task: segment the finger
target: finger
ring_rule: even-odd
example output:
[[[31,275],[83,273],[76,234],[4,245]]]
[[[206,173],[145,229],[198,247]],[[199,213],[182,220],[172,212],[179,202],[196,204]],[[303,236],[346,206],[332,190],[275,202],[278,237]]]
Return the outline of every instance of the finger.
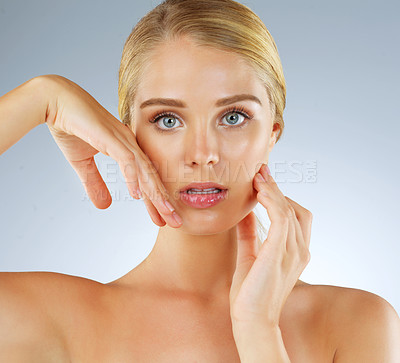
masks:
[[[165,204],[165,200],[170,198],[161,180],[157,171],[148,157],[138,145],[135,134],[128,125],[125,125],[119,122],[116,128],[116,136],[125,144],[127,148],[131,150],[135,156],[135,163],[127,164],[127,168],[133,175],[133,179],[137,181],[137,186],[134,187],[140,190],[147,209],[152,219],[157,225],[164,226],[166,222],[163,217],[163,215],[172,227],[175,227],[180,224],[174,217],[175,212],[174,211],[175,208],[171,204],[169,206]],[[161,201],[157,204],[156,200]]]
[[[299,204],[288,197],[284,196],[292,206],[294,208],[298,222],[301,228],[303,236],[303,238],[307,248],[309,248],[310,244],[311,235],[312,221],[313,217],[311,212]]]
[[[282,220],[279,223],[275,218],[271,223],[265,242],[262,245],[257,256],[257,257],[248,273],[248,277],[251,281],[255,279],[260,285],[261,289],[271,283],[271,273],[275,273],[281,266],[286,254],[285,242],[287,241],[289,222]],[[261,198],[267,198],[266,196]]]
[[[152,202],[154,206],[163,219],[168,223],[168,225],[175,228],[180,226],[182,223],[178,222],[175,218],[179,218],[175,210],[172,199],[169,198],[169,195],[160,179],[158,172],[149,159],[146,154],[140,152],[141,156],[137,158],[141,160],[138,164],[139,184],[143,195],[146,195],[148,199]]]
[[[136,190],[139,186],[137,176],[135,157],[130,148],[116,136],[113,130],[110,130],[104,127],[94,130],[90,137],[85,138],[86,142],[97,150],[106,155],[111,157],[116,160],[125,179],[131,196],[137,199],[140,197],[136,194]]]
[[[302,242],[303,240],[301,233],[301,230],[298,229],[295,221],[296,217],[294,210],[288,202],[287,211],[289,224],[288,231],[288,237],[286,243],[286,250],[287,252],[291,257],[298,253],[299,247],[298,242],[298,240],[300,237]]]
[[[258,191],[257,198],[266,197],[267,199],[258,200],[267,210],[268,215],[271,222],[275,219],[279,222],[282,218],[287,216],[286,210],[287,208],[287,202],[284,197],[282,193],[271,176],[266,180],[261,173],[257,173],[254,178],[254,188]],[[268,208],[270,204],[271,208]]]
[[[138,173],[136,163],[136,159],[133,153],[129,153],[125,155],[125,159],[119,160],[119,166],[129,191],[130,195],[136,199],[141,199],[139,194],[140,188],[138,178]]]
[[[162,217],[160,215],[157,210],[154,206],[152,202],[149,200],[145,194],[143,194],[143,200],[147,209],[148,212],[153,222],[157,225],[161,227],[165,226],[167,224],[166,223]]]
[[[269,175],[265,164],[262,164],[259,170],[259,172],[263,177],[266,182],[264,183],[256,183],[256,188],[261,188],[263,187],[266,192],[275,193],[282,198],[286,198],[285,202],[291,202],[290,205],[294,210],[296,218],[293,218],[294,224],[298,238],[298,242],[305,242],[308,248],[310,243],[311,229],[311,224],[312,216],[311,212],[304,208],[300,205],[289,198],[283,195],[276,183],[271,175]],[[297,232],[299,222],[302,232],[301,234]],[[288,214],[292,217],[292,212]],[[303,238],[300,238],[302,234]],[[270,187],[272,189],[267,189]]]
[[[303,231],[299,222],[295,211],[293,207],[293,212],[295,216],[293,219],[296,232],[296,240],[295,244],[296,251],[292,254],[296,259],[296,267],[300,273],[302,272],[309,262],[311,258],[311,256],[308,245],[304,239]]]
[[[259,253],[259,256],[264,249],[265,251],[264,245],[277,245],[273,248],[278,248],[277,251],[286,252],[286,243],[289,232],[289,219],[280,206],[278,201],[274,200],[270,195],[266,195],[259,192],[257,195],[257,199],[267,210],[268,215],[271,222],[270,228],[269,228],[266,240],[264,242],[261,246]]]
[[[120,160],[120,169],[125,180],[130,194],[136,199],[140,199],[139,193],[140,189],[138,177],[137,162],[135,153],[135,149],[133,145],[127,138],[125,135],[118,132],[113,131],[116,138],[125,146],[129,153],[124,153],[125,158]],[[122,130],[127,133],[127,128],[122,126]]]
[[[88,196],[95,206],[100,209],[105,209],[109,207],[112,203],[112,199],[107,187],[104,181],[99,172],[95,162],[94,157],[85,160],[77,161],[70,161],[70,163],[80,179],[83,185]]]
[[[114,130],[117,130],[119,134],[120,135],[132,145],[137,145],[137,142],[136,135],[130,127],[130,126],[119,121],[117,121],[116,128],[115,126]]]
[[[132,185],[137,185],[141,192],[143,198],[147,196],[162,217],[170,226],[175,228],[181,225],[173,216],[174,207],[169,208],[164,201],[168,198],[168,194],[160,180],[157,171],[148,158],[140,148],[136,148],[130,145],[127,141],[115,133],[112,141],[107,143],[106,149],[110,156],[114,158],[119,163],[121,170],[128,177],[128,187],[132,187]],[[149,208],[152,213],[151,218],[155,218],[158,220],[157,216],[154,216],[153,209]],[[128,165],[128,167],[123,166]]]
[[[295,236],[293,241],[291,245],[291,252],[290,254],[292,258],[295,258],[296,262],[295,268],[302,272],[310,260],[311,255],[308,247],[304,239],[302,229],[296,215],[294,208],[293,208],[289,202],[292,211],[291,214],[293,215],[291,218],[293,222],[292,223],[295,229]]]
[[[121,132],[123,142],[127,143],[127,147],[133,149],[136,159],[136,170],[138,177],[140,190],[150,199],[156,209],[161,219],[165,222],[164,220],[168,221],[168,224],[174,227],[181,225],[181,223],[176,220],[180,219],[175,210],[175,208],[163,183],[156,168],[148,157],[143,151],[137,143],[136,136],[129,126],[119,123],[119,129]]]
[[[277,212],[277,221],[281,220],[282,222],[287,221],[288,227],[288,234],[284,245],[286,246],[286,251],[290,257],[300,257],[300,261],[308,261],[310,257],[309,251],[304,238],[301,226],[297,219],[296,210],[282,193],[278,187],[272,176],[268,174],[264,165],[261,166],[259,174],[261,174],[262,178],[255,178],[255,188],[259,191],[257,198],[260,196],[260,200],[262,203],[264,192],[270,200],[265,202],[271,204],[275,203]],[[273,216],[269,214],[272,223]]]
[[[254,179],[255,187],[258,191],[257,195],[257,199],[266,209],[271,223],[266,240],[261,247],[258,256],[263,258],[276,260],[274,262],[281,262],[283,259],[287,251],[287,240],[290,230],[289,220],[287,210],[288,202],[280,196],[281,193],[271,177],[266,181],[261,173],[257,173]]]
[[[248,215],[241,220],[236,226],[237,246],[236,266],[230,289],[230,301],[233,301],[236,297],[242,284],[249,272],[257,256],[259,248],[258,245],[258,240],[256,232],[256,216],[252,210]]]
[[[271,179],[273,179],[271,175],[268,172],[267,164],[263,163],[260,167],[259,171],[258,171],[263,177],[266,181],[269,181],[269,177],[271,177]]]
[[[237,266],[243,262],[247,262],[249,260],[253,261],[257,257],[258,251],[258,246],[256,226],[256,218],[255,214],[252,210],[248,215],[241,220],[237,225]]]

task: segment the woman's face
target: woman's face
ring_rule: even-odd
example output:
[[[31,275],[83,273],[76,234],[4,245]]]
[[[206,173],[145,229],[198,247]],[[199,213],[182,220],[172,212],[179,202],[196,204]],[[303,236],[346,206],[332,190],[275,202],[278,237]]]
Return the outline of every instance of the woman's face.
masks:
[[[139,145],[155,166],[170,196],[170,201],[184,221],[179,230],[193,234],[211,234],[223,232],[233,227],[251,211],[257,203],[257,193],[253,186],[253,178],[262,163],[266,163],[270,152],[275,142],[278,129],[273,130],[267,93],[263,86],[251,69],[236,54],[204,47],[197,47],[187,39],[182,38],[175,42],[165,43],[154,52],[150,62],[146,66],[134,102],[133,128]],[[200,209],[187,205],[180,200],[180,189],[192,182],[210,182],[220,183],[228,189],[226,198],[214,206]],[[155,103],[141,108],[142,103],[155,98],[178,100],[170,105]],[[251,95],[251,99],[245,99],[223,104],[217,101],[237,95]],[[148,122],[152,119],[157,118],[155,123]],[[178,101],[185,106],[179,108]]]

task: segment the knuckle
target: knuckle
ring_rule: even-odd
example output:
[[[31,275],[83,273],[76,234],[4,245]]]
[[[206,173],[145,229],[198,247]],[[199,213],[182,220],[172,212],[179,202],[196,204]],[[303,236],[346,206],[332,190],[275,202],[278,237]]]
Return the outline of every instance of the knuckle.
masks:
[[[314,219],[313,218],[313,216],[312,212],[306,209],[305,208],[304,213],[305,217],[310,220]]]
[[[298,219],[305,222],[312,222],[313,217],[312,213],[308,210],[306,209],[302,209],[299,214],[299,218]]]
[[[301,259],[304,263],[306,265],[308,264],[311,258],[311,255],[309,250],[308,249],[304,249],[302,253],[302,255]]]
[[[293,208],[290,204],[287,204],[287,205],[284,210],[284,212],[287,217],[287,218],[291,218],[295,217],[295,212]]]
[[[274,186],[275,188],[277,185],[277,184],[275,180],[273,179],[275,178],[269,177],[267,174],[268,182],[269,184]]]
[[[276,220],[282,224],[286,224],[285,225],[289,224],[289,217],[285,210],[281,210],[279,211],[278,211],[276,216]]]
[[[308,249],[304,248],[299,248],[295,254],[295,259],[297,263],[301,265],[306,266],[310,260],[310,253]]]
[[[134,153],[128,150],[124,150],[121,154],[120,159],[122,163],[131,163],[131,162],[136,160]]]

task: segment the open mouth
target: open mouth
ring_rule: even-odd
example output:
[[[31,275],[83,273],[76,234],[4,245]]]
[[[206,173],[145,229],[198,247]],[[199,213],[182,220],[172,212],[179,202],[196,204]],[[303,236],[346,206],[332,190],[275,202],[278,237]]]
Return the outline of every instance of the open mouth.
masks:
[[[214,188],[200,189],[192,188],[185,191],[184,192],[184,193],[191,194],[203,194],[201,195],[208,194],[214,194],[219,193],[223,190],[222,189]]]
[[[181,201],[187,205],[196,208],[204,208],[213,207],[227,198],[228,190],[226,189],[213,188],[201,189],[197,189],[191,188],[180,193]]]

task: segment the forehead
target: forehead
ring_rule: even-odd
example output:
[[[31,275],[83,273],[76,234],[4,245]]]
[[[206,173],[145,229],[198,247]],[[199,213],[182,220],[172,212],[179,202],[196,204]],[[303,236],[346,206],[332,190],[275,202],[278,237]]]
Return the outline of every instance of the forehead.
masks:
[[[201,100],[206,103],[214,103],[215,99],[235,94],[244,93],[253,94],[260,98],[263,104],[267,103],[267,94],[264,87],[257,77],[253,69],[238,54],[213,48],[196,45],[188,39],[182,39],[167,42],[157,48],[152,53],[149,60],[143,69],[142,80],[138,86],[137,95],[135,102],[139,103],[151,97],[166,97],[183,99],[189,103],[193,101],[199,102]]]

